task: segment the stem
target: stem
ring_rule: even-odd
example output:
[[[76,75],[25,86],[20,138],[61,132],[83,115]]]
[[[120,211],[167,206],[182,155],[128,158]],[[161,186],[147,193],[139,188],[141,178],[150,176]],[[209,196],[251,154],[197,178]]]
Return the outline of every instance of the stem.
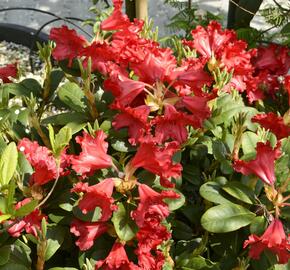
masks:
[[[38,118],[41,119],[41,117],[44,111],[46,105],[49,98],[49,96],[51,88],[51,75],[52,65],[50,59],[46,59],[45,74],[45,78],[43,88],[43,92],[42,96],[43,100],[40,107],[37,112]]]
[[[37,254],[38,258],[37,259],[36,270],[42,270],[44,269],[45,261],[45,255],[46,251],[47,243],[46,239],[41,236],[40,240],[37,246]]]
[[[56,161],[57,170],[56,179],[51,189],[47,195],[38,205],[35,209],[40,208],[49,198],[53,192],[56,186],[60,176],[60,161],[58,158]]]
[[[51,145],[49,140],[45,133],[43,131],[40,125],[38,117],[36,115],[32,115],[30,121],[31,119],[31,123],[33,127],[34,127],[41,138],[46,147],[51,148]]]

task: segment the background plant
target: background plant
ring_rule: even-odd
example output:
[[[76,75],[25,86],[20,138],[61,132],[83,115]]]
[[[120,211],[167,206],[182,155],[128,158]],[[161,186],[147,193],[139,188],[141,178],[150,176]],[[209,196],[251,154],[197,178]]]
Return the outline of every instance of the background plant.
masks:
[[[189,40],[175,39],[175,48],[162,47],[156,42],[157,37],[148,24],[144,27],[141,21],[130,22],[121,12],[121,1],[115,1],[114,13],[101,23],[95,24],[95,35],[92,42],[64,26],[52,29],[50,37],[53,42],[39,46],[40,57],[46,65],[43,81],[28,79],[13,83],[11,77],[16,77],[17,66],[13,65],[1,70],[1,79],[5,82],[1,87],[1,118],[0,165],[1,201],[0,268],[41,269],[183,269],[282,269],[289,259],[289,240],[283,232],[289,230],[289,78],[289,49],[281,46],[265,46],[255,50],[249,50],[246,43],[237,39],[233,31],[224,30],[215,21],[206,26],[197,26]],[[246,249],[247,244],[254,252],[256,240],[265,250],[258,259]],[[280,237],[275,241],[268,236],[278,231]],[[51,57],[58,61],[58,66],[53,67]]]

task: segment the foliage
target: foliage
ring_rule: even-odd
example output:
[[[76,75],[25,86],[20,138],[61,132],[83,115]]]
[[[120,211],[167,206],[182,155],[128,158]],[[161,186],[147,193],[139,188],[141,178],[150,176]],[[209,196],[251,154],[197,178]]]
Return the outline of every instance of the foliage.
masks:
[[[157,39],[157,32],[152,32],[150,22],[145,25],[140,21],[131,22],[121,11],[120,1],[114,1],[113,14],[102,14],[104,20],[92,23],[96,35],[91,42],[65,26],[52,29],[49,44],[39,45],[40,57],[46,64],[43,80],[27,79],[18,82],[10,69],[0,69],[1,86],[0,99],[0,269],[74,270],[79,269],[176,269],[180,270],[197,269],[227,270],[234,269],[286,269],[289,258],[289,174],[290,141],[289,98],[290,78],[287,74],[290,60],[288,47],[273,45],[249,49],[245,42],[237,39],[234,31],[225,30],[216,22],[205,25],[191,15],[190,30],[186,30],[189,39],[174,38],[175,47],[161,47]],[[52,57],[57,64],[52,66]]]

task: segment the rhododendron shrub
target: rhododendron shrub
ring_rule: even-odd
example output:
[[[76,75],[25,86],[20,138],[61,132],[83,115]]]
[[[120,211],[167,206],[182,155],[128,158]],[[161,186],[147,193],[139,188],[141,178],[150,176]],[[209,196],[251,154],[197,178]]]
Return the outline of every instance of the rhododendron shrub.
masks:
[[[288,48],[276,45],[260,45],[250,50],[246,42],[238,39],[234,31],[223,29],[218,22],[212,21],[205,27],[199,26],[193,30],[191,40],[179,40],[180,49],[170,48],[152,39],[152,31],[139,20],[130,21],[122,11],[122,0],[114,0],[114,10],[99,26],[93,39],[89,40],[66,26],[51,29],[50,38],[53,42],[40,47],[40,56],[47,66],[43,81],[28,79],[14,82],[17,72],[13,64],[1,69],[0,146],[0,269],[95,269],[126,270],[211,269],[220,270],[243,269],[272,269],[277,264],[287,264],[290,258],[289,227],[289,158],[290,154],[289,75],[290,60]]]

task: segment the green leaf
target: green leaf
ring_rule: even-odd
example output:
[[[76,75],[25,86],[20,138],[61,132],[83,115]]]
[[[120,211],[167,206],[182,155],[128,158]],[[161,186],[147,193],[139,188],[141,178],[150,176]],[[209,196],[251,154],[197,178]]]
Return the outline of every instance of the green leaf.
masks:
[[[290,32],[290,22],[289,22],[285,25],[284,26],[281,31],[282,34],[289,34]]]
[[[49,270],[79,270],[77,268],[71,267],[54,267],[52,268],[47,269]]]
[[[0,265],[5,265],[9,260],[11,251],[10,246],[2,246],[0,249]]]
[[[104,120],[100,126],[100,130],[101,128],[104,132],[108,132],[111,128],[112,124],[111,121],[107,120],[105,120],[105,122]]]
[[[201,219],[201,224],[207,231],[217,233],[222,233],[234,231],[239,229],[250,224],[255,217],[255,214],[243,207],[232,203],[233,204],[228,204],[215,206],[211,208],[205,212]]]
[[[52,126],[52,125],[49,124],[48,126],[49,136],[50,143],[53,151],[54,152],[56,151],[55,144],[55,135],[54,130]]]
[[[200,256],[195,256],[197,257],[190,256],[190,254],[183,254],[185,255],[178,259],[178,265],[177,263],[178,269],[187,270],[206,270],[210,269],[212,270],[216,270],[220,269],[217,263],[214,263],[209,260],[204,258]]]
[[[216,140],[215,142],[214,140],[212,146],[213,154],[216,160],[222,161],[226,159],[228,154],[229,154],[225,145],[221,140]]]
[[[68,82],[67,83],[61,86],[58,91],[58,96],[63,103],[64,103],[70,108],[77,112],[85,112],[87,107],[84,102],[83,100],[85,96],[81,89],[76,83]]]
[[[226,185],[222,187],[222,189],[232,196],[246,203],[251,204],[253,203],[255,199],[255,195],[253,191],[247,186],[239,182],[235,181],[231,181],[226,184]]]
[[[115,230],[117,234],[120,239],[127,242],[128,241],[134,238],[136,233],[138,229],[136,225],[132,220],[130,217],[129,211],[126,211],[126,209],[123,203],[118,203],[118,210],[114,212],[112,219],[112,221],[114,225]]]
[[[60,155],[61,151],[68,145],[72,137],[72,130],[66,126],[62,128],[55,137],[55,150],[57,155]]]
[[[267,225],[267,221],[266,221],[265,217],[261,216],[256,216],[251,223],[250,228],[251,235],[252,234],[261,235],[265,230]]]
[[[52,226],[47,228],[47,236],[46,234],[47,244],[45,254],[45,259],[46,261],[50,259],[60,247],[62,244],[64,240],[65,230],[63,227],[57,226]]]
[[[38,201],[37,200],[33,200],[28,203],[24,205],[15,211],[15,216],[18,217],[25,216],[32,212],[38,204]]]
[[[253,132],[247,131],[243,133],[242,138],[242,146],[243,152],[244,154],[248,154],[253,153],[255,148],[256,148],[256,145],[259,140],[259,138],[257,134]]]
[[[8,189],[8,194],[6,202],[6,209],[9,214],[13,215],[15,213],[14,202],[14,198],[16,186],[15,181],[13,178],[12,180],[9,184]]]
[[[29,78],[27,79],[25,79],[19,83],[15,83],[7,84],[4,86],[11,94],[18,96],[25,96],[30,98],[32,93],[34,97],[41,97],[42,91],[42,87],[37,80]]]
[[[88,122],[89,120],[88,116],[86,114],[77,112],[70,112],[66,113],[63,113],[45,118],[42,122],[43,125],[51,124],[56,125],[66,125],[70,123],[74,123],[79,124]]]
[[[62,70],[58,69],[54,70],[53,70],[50,75],[51,82],[50,89],[51,94],[55,91],[60,83],[64,77],[64,72]]]
[[[30,257],[31,251],[30,247],[23,242],[18,239],[14,242],[14,243],[11,248],[10,259],[8,263],[3,266],[0,267],[1,270],[26,270],[30,270],[31,268],[31,259]]]
[[[5,149],[1,156],[0,161],[0,184],[3,185],[7,185],[10,181],[17,167],[18,153],[16,145],[14,142],[11,142]]]
[[[231,204],[231,201],[228,200],[221,195],[222,187],[219,183],[211,181],[209,182],[207,182],[201,186],[199,191],[201,196],[208,201],[218,204]]]
[[[1,214],[0,217],[0,223],[6,220],[7,220],[12,216],[9,214]]]
[[[0,266],[0,270],[13,270],[11,269],[16,270],[28,270],[32,269],[20,264],[16,264],[12,262],[10,262],[2,266]]]

